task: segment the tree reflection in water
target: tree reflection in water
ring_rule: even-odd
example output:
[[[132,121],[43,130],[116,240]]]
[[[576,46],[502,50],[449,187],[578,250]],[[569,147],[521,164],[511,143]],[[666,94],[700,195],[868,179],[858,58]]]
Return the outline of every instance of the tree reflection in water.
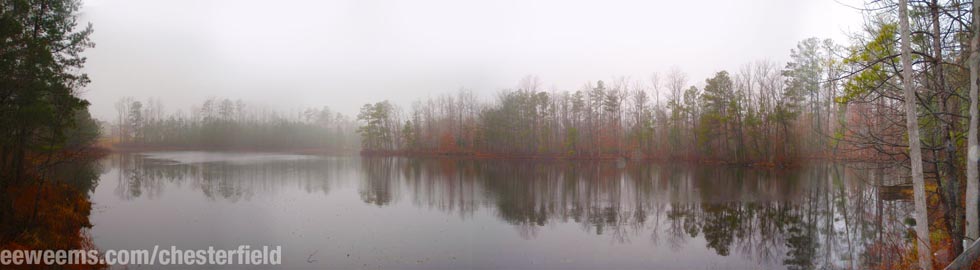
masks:
[[[308,192],[321,192],[329,196],[330,187],[350,183],[356,185],[362,202],[382,207],[398,203],[409,203],[419,208],[435,209],[467,220],[485,209],[501,220],[513,225],[523,238],[533,239],[550,224],[576,223],[584,233],[606,236],[613,242],[647,241],[655,245],[666,245],[676,250],[691,243],[692,239],[703,238],[707,248],[722,256],[740,256],[768,264],[782,264],[792,269],[886,267],[900,259],[894,249],[909,248],[901,220],[912,211],[908,202],[881,200],[876,187],[891,178],[885,170],[859,170],[833,164],[822,164],[795,170],[747,169],[712,166],[691,166],[630,163],[621,169],[613,162],[553,162],[388,158],[336,158],[244,163],[215,162],[185,163],[152,159],[136,155],[119,155],[109,159],[113,167],[122,169],[118,195],[125,198],[159,195],[164,183],[190,185],[212,200],[248,200],[252,194],[286,188],[300,188]]]

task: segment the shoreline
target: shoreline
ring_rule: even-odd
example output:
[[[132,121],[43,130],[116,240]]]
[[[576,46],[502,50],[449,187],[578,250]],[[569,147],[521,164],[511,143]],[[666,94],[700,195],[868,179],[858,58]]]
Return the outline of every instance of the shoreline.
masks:
[[[797,159],[793,162],[785,163],[761,162],[754,161],[750,162],[735,162],[720,160],[709,160],[692,157],[630,157],[626,155],[613,154],[591,155],[534,154],[506,154],[484,153],[441,153],[419,152],[389,152],[361,151],[360,155],[366,157],[398,157],[421,158],[446,159],[485,160],[516,160],[539,161],[571,161],[594,162],[612,161],[639,162],[673,163],[699,165],[717,165],[750,168],[796,168],[803,164],[802,160],[812,160],[810,159]]]
[[[594,162],[612,161],[641,162],[674,163],[705,165],[717,165],[750,168],[772,168],[776,169],[797,168],[809,162],[820,161],[843,162],[867,162],[876,163],[880,161],[848,157],[817,156],[797,157],[788,162],[753,161],[745,162],[740,162],[684,156],[676,157],[662,157],[652,156],[632,157],[620,154],[582,155],[548,154],[508,154],[461,152],[453,153],[445,153],[414,151],[369,151],[349,149],[317,148],[287,148],[265,147],[209,147],[175,146],[131,145],[122,145],[103,142],[93,146],[109,153],[131,153],[165,151],[208,151],[234,153],[281,153],[311,155],[336,156],[385,157],[393,157],[439,159],[476,160],[515,160],[538,161],[571,161]]]
[[[262,153],[284,153],[314,155],[357,155],[358,151],[349,149],[315,148],[286,148],[264,147],[206,147],[184,146],[168,146],[126,145],[108,144],[101,147],[112,153],[129,153],[148,152],[171,151],[207,151],[237,153],[253,153],[257,152]]]

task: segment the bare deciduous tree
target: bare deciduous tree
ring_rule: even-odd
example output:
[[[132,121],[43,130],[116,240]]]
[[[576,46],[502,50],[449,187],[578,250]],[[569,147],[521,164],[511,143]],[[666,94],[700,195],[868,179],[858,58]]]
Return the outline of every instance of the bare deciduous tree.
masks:
[[[914,91],[914,82],[912,78],[911,39],[910,37],[907,0],[899,0],[899,15],[901,43],[902,80],[905,100],[906,118],[908,133],[909,147],[912,175],[916,216],[916,229],[919,260],[921,269],[932,269],[931,254],[929,235],[926,194],[922,164],[922,156],[919,138],[919,130],[916,109],[916,99]]]

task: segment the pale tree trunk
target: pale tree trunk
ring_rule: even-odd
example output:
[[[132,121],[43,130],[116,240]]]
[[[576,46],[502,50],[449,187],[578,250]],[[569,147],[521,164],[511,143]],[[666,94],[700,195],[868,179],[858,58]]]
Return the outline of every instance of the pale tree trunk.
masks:
[[[913,87],[910,36],[908,13],[908,0],[899,0],[899,14],[901,37],[901,60],[903,65],[902,78],[904,91],[909,144],[911,169],[914,191],[916,229],[919,259],[921,268],[926,270],[932,269],[927,210],[927,205],[919,135],[916,107],[916,100]]]
[[[978,214],[978,204],[980,204],[980,187],[978,187],[978,161],[980,158],[980,149],[978,149],[978,106],[978,82],[980,75],[980,46],[980,20],[977,19],[980,14],[980,7],[974,2],[973,9],[973,21],[971,30],[972,34],[970,41],[971,51],[969,59],[970,81],[970,114],[968,140],[967,183],[965,199],[966,225],[964,248],[970,247],[980,234],[980,226],[977,225],[980,220]]]
[[[958,159],[956,155],[955,139],[952,134],[956,129],[957,120],[953,119],[952,114],[959,111],[959,103],[950,90],[946,88],[943,67],[942,43],[940,38],[932,38],[934,56],[933,57],[934,65],[932,69],[935,73],[935,92],[941,96],[941,107],[946,114],[940,118],[945,120],[942,129],[943,133],[942,140],[945,147],[944,154],[946,158],[944,168],[945,176],[937,177],[937,181],[942,181],[946,178],[943,185],[939,185],[945,189],[945,199],[947,208],[944,212],[948,233],[952,243],[949,253],[953,256],[958,256],[962,251],[963,234],[964,230],[963,217],[960,213],[962,207],[961,202],[960,187],[956,162]],[[940,5],[937,0],[932,0],[929,6],[932,20],[932,37],[941,37],[940,26]]]

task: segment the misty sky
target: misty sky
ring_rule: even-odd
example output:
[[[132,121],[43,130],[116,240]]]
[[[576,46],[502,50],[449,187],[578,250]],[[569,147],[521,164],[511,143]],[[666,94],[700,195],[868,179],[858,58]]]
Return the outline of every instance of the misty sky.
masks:
[[[860,30],[861,14],[832,0],[571,1],[529,1],[507,0],[481,1],[435,0],[392,1],[366,0],[337,1],[87,0],[82,10],[82,20],[94,23],[96,48],[87,51],[87,71],[93,80],[83,95],[92,102],[92,115],[105,121],[115,116],[114,102],[124,95],[143,100],[152,97],[162,99],[168,111],[185,110],[209,97],[229,97],[277,109],[327,106],[352,116],[363,103],[389,99],[405,106],[415,99],[455,92],[462,87],[473,89],[488,98],[502,89],[513,88],[524,75],[538,75],[547,89],[574,90],[587,82],[624,76],[647,81],[654,72],[664,73],[676,66],[688,74],[689,83],[701,85],[704,79],[720,69],[733,70],[751,61],[769,59],[783,65],[797,42],[808,37],[832,38],[843,43],[847,33]],[[854,0],[840,0],[855,6]]]

